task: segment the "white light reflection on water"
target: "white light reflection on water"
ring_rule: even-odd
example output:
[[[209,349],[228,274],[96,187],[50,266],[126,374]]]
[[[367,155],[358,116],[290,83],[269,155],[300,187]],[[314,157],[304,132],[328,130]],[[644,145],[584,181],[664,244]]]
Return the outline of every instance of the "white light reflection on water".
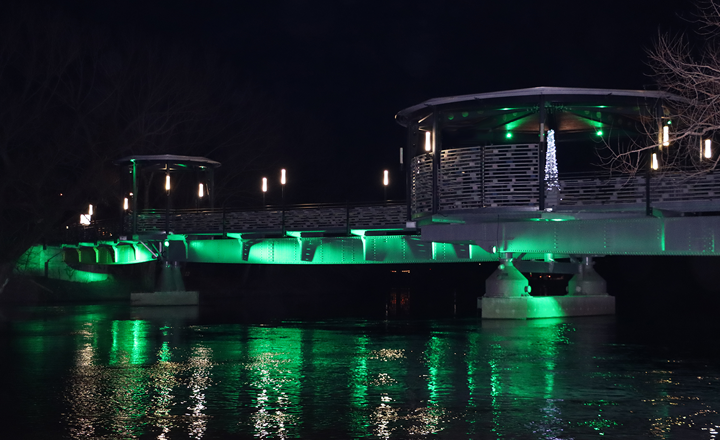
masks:
[[[250,418],[257,438],[276,437],[282,439],[296,437],[295,426],[298,421],[296,416],[290,411],[299,405],[299,397],[301,385],[299,373],[302,369],[301,333],[298,329],[266,328],[258,327],[249,330],[248,352],[249,361],[245,365],[248,371],[250,388],[254,396],[254,405],[255,409]]]
[[[613,322],[596,319],[490,323],[477,320],[415,323],[397,322],[281,323],[274,326],[240,325],[169,326],[150,320],[70,320],[66,322],[29,321],[14,326],[12,345],[6,345],[6,353],[18,362],[5,388],[23,390],[12,399],[18,425],[25,427],[19,438],[155,438],[159,439],[244,437],[269,438],[518,438],[548,439],[619,438],[718,438],[720,399],[716,391],[720,384],[716,365],[709,361],[697,362],[688,356],[658,355],[657,348],[614,343]],[[52,390],[52,383],[58,383],[60,392]]]
[[[204,412],[207,408],[206,403],[207,403],[204,391],[212,385],[211,375],[212,363],[212,350],[201,345],[198,345],[192,348],[192,354],[188,362],[188,367],[191,372],[187,387],[190,391],[190,395],[189,400],[191,405],[185,409],[191,411],[185,414],[191,419],[188,427],[188,431],[191,438],[198,439],[202,438],[207,428],[208,418]]]

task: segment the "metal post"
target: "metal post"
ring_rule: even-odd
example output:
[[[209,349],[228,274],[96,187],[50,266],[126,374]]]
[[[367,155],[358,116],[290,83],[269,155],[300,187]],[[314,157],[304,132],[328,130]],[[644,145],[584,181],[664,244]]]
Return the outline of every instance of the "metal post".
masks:
[[[646,215],[651,217],[653,212],[651,204],[651,182],[652,168],[651,170],[652,162],[652,152],[650,152],[648,156],[649,159],[647,164],[646,175],[645,195],[646,209]]]
[[[437,214],[439,210],[439,177],[440,158],[441,142],[439,130],[439,116],[437,108],[433,108],[432,144],[433,146],[432,156],[433,161],[432,170],[432,214]]]
[[[137,233],[137,201],[138,197],[137,178],[137,164],[135,159],[131,159],[132,167],[132,189],[133,193],[132,198],[132,220],[131,233],[134,237]]]
[[[350,208],[349,201],[346,201],[346,235],[349,236],[351,235],[350,214]]]
[[[544,211],[545,207],[545,180],[544,176],[546,156],[546,150],[547,148],[545,135],[546,117],[545,98],[540,98],[539,117],[539,124],[540,136],[538,164],[538,183],[539,187],[538,192],[539,211]]]
[[[411,160],[417,153],[417,146],[418,124],[414,123],[408,126],[408,131],[407,148],[404,149],[404,153],[405,157],[404,162],[408,164],[405,174],[406,186],[406,221],[412,221],[412,167]]]
[[[208,183],[207,194],[210,200],[210,208],[214,210],[214,195],[215,191],[214,182],[214,170],[212,166],[207,167],[209,174],[209,179]]]
[[[166,211],[165,232],[166,236],[169,236],[169,227],[170,205],[170,190],[166,190]],[[169,166],[170,165],[166,164],[166,175],[169,176]]]

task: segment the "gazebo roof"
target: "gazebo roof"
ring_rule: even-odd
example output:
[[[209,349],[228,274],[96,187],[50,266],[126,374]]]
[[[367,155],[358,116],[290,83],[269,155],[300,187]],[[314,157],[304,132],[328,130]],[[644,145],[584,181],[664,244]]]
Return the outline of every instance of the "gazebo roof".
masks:
[[[595,107],[604,113],[614,109],[603,110],[603,104],[615,104],[627,107],[632,105],[637,106],[641,100],[658,100],[683,101],[681,97],[665,92],[657,91],[585,88],[545,87],[531,88],[434,98],[404,109],[397,113],[395,120],[404,127],[438,107],[445,109],[467,107],[486,107],[491,108],[495,105],[498,112],[517,111],[517,108],[505,108],[506,106],[536,104],[543,98],[550,102],[585,107]]]
[[[114,161],[116,165],[124,166],[132,164],[134,162],[146,167],[148,166],[170,171],[187,169],[192,168],[216,168],[221,166],[221,163],[204,157],[194,156],[174,155],[166,154],[164,155],[140,155],[130,156]]]

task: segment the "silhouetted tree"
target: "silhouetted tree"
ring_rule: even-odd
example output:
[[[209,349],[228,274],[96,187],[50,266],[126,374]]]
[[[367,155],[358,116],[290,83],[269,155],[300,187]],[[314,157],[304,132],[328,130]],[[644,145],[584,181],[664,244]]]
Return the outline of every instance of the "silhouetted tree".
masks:
[[[638,154],[647,150],[657,152],[662,170],[682,172],[692,174],[714,170],[720,161],[719,138],[716,133],[720,131],[720,3],[714,0],[699,3],[694,20],[696,35],[662,33],[658,37],[654,46],[648,51],[651,74],[660,90],[675,96],[667,99],[651,114],[646,115],[644,121],[645,139],[620,149],[614,148],[606,163],[613,168],[633,173],[649,166],[646,159],[650,154]],[[708,138],[712,142],[714,151],[709,158],[705,156],[705,142]],[[668,126],[669,145],[664,145],[663,126]]]
[[[0,287],[8,275],[13,262],[31,245],[68,220],[76,220],[89,203],[120,207],[122,195],[117,181],[118,171],[111,161],[130,155],[147,154],[171,154],[204,156],[224,163],[216,181],[216,196],[231,195],[236,198],[256,189],[248,180],[251,171],[267,164],[276,157],[273,150],[280,142],[278,110],[269,104],[270,100],[237,76],[237,71],[211,52],[151,39],[135,31],[126,32],[121,39],[112,39],[102,30],[84,26],[61,14],[49,10],[20,7],[4,13],[5,19],[0,24],[0,204]]]

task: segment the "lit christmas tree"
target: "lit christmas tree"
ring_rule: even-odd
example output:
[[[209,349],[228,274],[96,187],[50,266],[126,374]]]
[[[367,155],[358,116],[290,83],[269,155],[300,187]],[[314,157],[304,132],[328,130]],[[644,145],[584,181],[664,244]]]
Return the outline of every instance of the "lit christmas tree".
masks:
[[[545,170],[545,174],[546,188],[549,190],[559,190],[558,173],[556,153],[555,136],[554,130],[548,130],[547,139],[547,146]]]

